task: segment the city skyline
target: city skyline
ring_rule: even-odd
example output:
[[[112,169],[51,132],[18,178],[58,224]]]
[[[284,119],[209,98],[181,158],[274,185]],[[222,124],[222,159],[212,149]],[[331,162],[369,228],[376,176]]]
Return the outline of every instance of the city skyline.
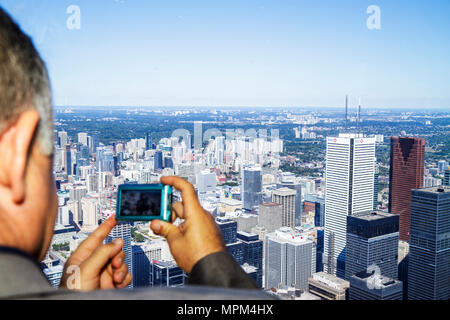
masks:
[[[398,133],[409,120],[403,114],[390,120],[378,116],[370,121],[381,123],[371,134],[353,133],[335,133],[345,130],[340,115],[328,113],[289,115],[277,110],[249,117],[251,112],[223,113],[222,117],[247,129],[241,131],[232,124],[234,134],[224,137],[203,128],[210,120],[218,118],[217,112],[171,111],[138,134],[135,120],[147,117],[139,112],[128,118],[127,111],[115,111],[115,115],[105,117],[105,111],[75,111],[71,113],[56,115],[54,132],[55,152],[54,170],[58,192],[59,206],[55,238],[48,257],[43,263],[44,271],[51,283],[56,286],[67,249],[73,250],[95,227],[99,220],[111,216],[116,206],[115,192],[119,184],[140,184],[157,183],[163,175],[177,175],[192,183],[197,192],[201,206],[213,216],[222,233],[228,252],[255,283],[265,292],[283,298],[300,300],[327,299],[399,299],[408,297],[408,284],[415,285],[417,280],[405,278],[410,269],[417,273],[417,266],[408,267],[408,257],[401,253],[410,248],[408,242],[399,241],[399,215],[389,214],[389,169],[391,165],[390,132]],[[114,230],[110,238],[121,232],[125,240],[129,267],[136,279],[133,287],[184,286],[185,273],[177,266],[165,240],[149,231],[147,222],[128,225],[126,232]],[[428,149],[418,171],[413,176],[424,175],[423,180],[436,189],[443,184],[448,165],[448,155],[436,156]],[[191,117],[200,118],[203,129],[193,135],[178,131],[176,136],[160,129],[160,124],[171,122],[174,129]],[[105,139],[111,118],[131,130],[131,138]],[[444,148],[429,134],[443,134],[424,123],[415,134],[427,137],[427,148]],[[263,130],[271,127],[262,119],[273,119],[281,132],[269,135]],[[191,143],[204,133],[208,137],[203,145]],[[303,154],[304,147],[315,150],[314,155]],[[307,171],[299,171],[292,164],[308,167]],[[255,120],[262,121],[260,126],[250,130]],[[349,288],[348,295],[337,287]],[[81,119],[81,127],[71,127]],[[446,270],[438,274],[446,279]],[[327,276],[320,275],[322,271],[329,271]],[[367,123],[359,126],[363,132]],[[330,233],[335,234],[331,244]],[[439,253],[445,260],[445,251]],[[417,252],[413,244],[412,253]]]

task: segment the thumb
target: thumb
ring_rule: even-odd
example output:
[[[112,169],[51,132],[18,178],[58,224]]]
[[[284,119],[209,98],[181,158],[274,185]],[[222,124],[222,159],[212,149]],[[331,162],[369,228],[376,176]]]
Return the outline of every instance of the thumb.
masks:
[[[180,232],[178,228],[173,225],[173,224],[158,220],[154,220],[151,224],[150,227],[151,229],[155,234],[160,235],[167,239],[169,243],[169,244],[173,241],[179,236],[180,236]]]
[[[89,280],[89,278],[98,276],[100,273],[113,257],[117,255],[122,249],[123,245],[123,239],[115,239],[113,242],[103,245],[96,249],[92,255],[86,260],[85,260],[81,266],[84,272],[84,276],[86,276]]]

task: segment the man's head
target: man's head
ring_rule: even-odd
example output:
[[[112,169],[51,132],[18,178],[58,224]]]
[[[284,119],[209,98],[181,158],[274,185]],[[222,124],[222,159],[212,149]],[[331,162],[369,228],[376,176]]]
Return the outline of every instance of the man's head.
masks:
[[[12,246],[24,250],[37,259],[42,259],[50,244],[57,210],[56,194],[52,172],[53,140],[53,132],[50,84],[46,68],[29,37],[24,34],[13,20],[0,7],[0,245]]]

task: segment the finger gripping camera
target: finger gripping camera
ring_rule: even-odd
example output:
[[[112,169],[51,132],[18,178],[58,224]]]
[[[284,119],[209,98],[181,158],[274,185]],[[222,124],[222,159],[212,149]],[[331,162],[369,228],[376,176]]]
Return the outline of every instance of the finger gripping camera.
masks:
[[[171,186],[160,184],[130,185],[120,185],[118,189],[117,197],[116,220],[134,221],[144,221],[161,220],[169,222],[171,221],[172,198],[173,190]]]

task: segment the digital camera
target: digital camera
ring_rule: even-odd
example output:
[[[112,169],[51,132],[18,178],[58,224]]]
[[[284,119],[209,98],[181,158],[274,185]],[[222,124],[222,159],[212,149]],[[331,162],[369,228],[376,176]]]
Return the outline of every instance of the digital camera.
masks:
[[[169,222],[171,221],[172,200],[173,190],[171,186],[160,184],[151,184],[137,185],[128,184],[118,186],[116,217],[117,220],[138,221],[144,221],[161,220]]]

